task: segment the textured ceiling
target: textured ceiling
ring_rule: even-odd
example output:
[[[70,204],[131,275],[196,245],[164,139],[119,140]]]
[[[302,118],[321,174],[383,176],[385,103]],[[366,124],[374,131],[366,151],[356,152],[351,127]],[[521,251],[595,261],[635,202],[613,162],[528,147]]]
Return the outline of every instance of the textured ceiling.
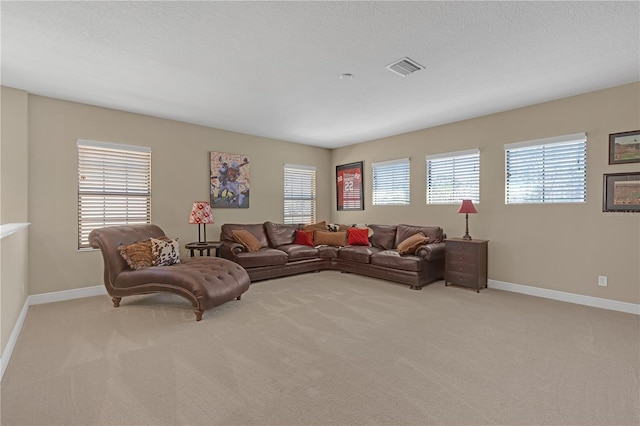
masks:
[[[578,94],[640,80],[640,2],[191,2],[1,2],[1,84],[36,94],[316,146],[338,147]],[[406,55],[426,68],[405,78],[386,70],[386,65]],[[354,74],[353,80],[338,79],[342,73]]]

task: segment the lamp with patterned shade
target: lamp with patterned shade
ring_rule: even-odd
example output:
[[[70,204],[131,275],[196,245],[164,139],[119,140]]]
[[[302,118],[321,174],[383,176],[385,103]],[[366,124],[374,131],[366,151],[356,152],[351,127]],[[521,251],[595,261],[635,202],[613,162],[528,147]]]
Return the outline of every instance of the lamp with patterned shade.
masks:
[[[212,210],[209,202],[203,201],[195,201],[193,205],[189,220],[189,224],[198,224],[198,242],[203,243],[207,241],[206,236],[206,224],[214,224]],[[201,239],[201,234],[200,230],[201,224],[204,228],[204,239]]]
[[[465,235],[463,237],[464,240],[473,240],[469,234],[468,223],[468,213],[474,214],[478,212],[477,211],[473,204],[472,200],[462,200],[462,203],[457,213],[465,213],[466,227]]]

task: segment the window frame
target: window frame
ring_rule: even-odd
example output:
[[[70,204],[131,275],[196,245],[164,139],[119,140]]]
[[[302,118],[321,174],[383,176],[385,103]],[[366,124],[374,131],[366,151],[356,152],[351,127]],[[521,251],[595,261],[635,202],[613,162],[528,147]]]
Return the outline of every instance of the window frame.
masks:
[[[151,223],[151,147],[103,142],[79,139],[77,143],[77,242],[79,251],[93,250],[87,239],[91,230],[108,226]]]
[[[480,204],[480,149],[475,148],[473,149],[437,154],[425,155],[425,161],[426,171],[425,175],[426,193],[425,205],[459,205],[463,199],[470,199],[476,204]],[[444,185],[450,185],[451,197],[445,199],[441,195],[436,197],[431,190],[434,185],[429,183],[439,177],[431,177],[432,166],[430,162],[444,161],[448,159],[451,163],[451,180]],[[474,185],[475,190],[469,192],[465,189],[463,180],[467,177],[463,175],[473,173],[471,178],[475,180]],[[471,162],[466,159],[473,158],[473,163],[469,166],[465,164]],[[456,161],[461,163],[456,170]],[[477,170],[469,170],[469,167],[474,168]],[[443,178],[449,177],[444,174]],[[438,201],[439,197],[443,200]]]
[[[315,223],[317,215],[317,171],[315,166],[311,166],[290,164],[283,164],[283,224]],[[296,173],[300,173],[311,172],[313,182],[312,185],[311,193],[305,197],[304,194],[297,197],[287,197],[287,172],[290,171],[296,170]],[[287,201],[296,201],[300,202],[311,201],[311,214],[307,215],[303,213],[293,214],[287,214]],[[308,221],[304,218],[308,216]]]
[[[392,160],[383,161],[372,163],[372,206],[399,206],[410,205],[411,201],[411,166],[409,157]],[[384,168],[390,168],[399,165],[406,165],[406,172],[399,176],[398,179],[406,178],[407,182],[404,188],[400,187],[401,183],[391,182],[380,182],[381,177],[379,173],[390,173],[390,171],[383,171]],[[394,200],[390,202],[381,202],[381,195],[378,191],[394,192]],[[395,175],[391,175],[391,179],[395,179]],[[395,197],[399,193],[401,197]]]
[[[505,178],[505,205],[550,204],[574,204],[587,203],[587,133],[572,134],[508,144],[504,144]],[[532,165],[527,169],[523,168],[514,171],[510,164],[527,161],[531,162],[535,160],[541,161],[538,166],[539,172],[536,176],[534,173],[535,169]],[[581,173],[574,172],[572,177],[567,154],[574,156]],[[564,198],[553,197],[553,193],[557,194],[561,191],[571,194],[571,186],[577,188],[581,186],[582,190],[575,190],[581,199],[573,195],[568,195]],[[540,196],[526,200],[524,195],[518,196],[515,192],[533,191],[534,190],[541,191]],[[531,150],[528,157],[522,155],[514,159],[512,153],[517,152],[521,153],[527,149]],[[580,148],[574,151],[564,149],[575,143]],[[561,179],[565,181],[571,180],[569,184],[564,186],[557,185]],[[527,170],[535,176],[528,178],[522,176]],[[534,153],[533,149],[541,149],[542,153]],[[517,178],[512,176],[515,172],[521,173]],[[522,181],[518,188],[517,184],[518,180]],[[537,185],[534,180],[538,179]],[[529,183],[528,188],[525,183]],[[569,161],[573,161],[572,157]]]

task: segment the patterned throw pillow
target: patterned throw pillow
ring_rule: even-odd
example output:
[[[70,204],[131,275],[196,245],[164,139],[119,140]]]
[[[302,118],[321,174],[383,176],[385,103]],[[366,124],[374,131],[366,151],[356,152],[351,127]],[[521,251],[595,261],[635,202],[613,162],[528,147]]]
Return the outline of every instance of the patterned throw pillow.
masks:
[[[151,239],[146,239],[148,240],[140,241],[127,245],[121,245],[117,247],[120,254],[125,260],[131,269],[136,270],[152,266],[154,265],[154,261],[152,253]],[[157,238],[160,240],[166,241],[169,239],[165,236]]]
[[[368,235],[368,228],[349,228],[347,232],[348,240],[348,244],[354,246],[358,245],[363,246],[370,246]]]
[[[296,230],[295,233],[295,239],[294,243],[296,244],[303,245],[314,246],[314,231],[310,231]]]
[[[232,234],[235,241],[243,245],[248,252],[254,252],[260,250],[262,246],[256,237],[250,232],[246,230],[243,229],[239,230],[233,230]]]
[[[154,262],[154,266],[166,266],[178,263],[180,263],[178,238],[170,239],[165,241],[157,239],[151,238],[152,254]]]
[[[420,232],[409,237],[398,244],[397,249],[398,253],[403,254],[414,254],[418,247],[428,243],[429,238],[425,236],[422,232]]]

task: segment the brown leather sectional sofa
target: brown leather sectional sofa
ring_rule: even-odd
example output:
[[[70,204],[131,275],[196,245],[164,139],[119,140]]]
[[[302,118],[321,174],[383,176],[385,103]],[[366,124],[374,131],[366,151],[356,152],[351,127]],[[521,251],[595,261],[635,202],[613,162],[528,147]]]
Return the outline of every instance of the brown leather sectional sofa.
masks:
[[[281,224],[269,222],[254,224],[222,224],[220,241],[224,244],[220,250],[220,256],[240,264],[248,273],[252,282],[271,278],[330,269],[359,274],[410,285],[412,289],[419,290],[425,285],[443,278],[445,261],[445,235],[442,228],[437,226],[391,225],[367,225],[374,232],[369,238],[370,246],[321,246],[317,247],[295,244],[295,231],[302,229],[300,225]],[[396,249],[399,243],[420,231],[429,238],[429,242],[421,246],[411,255],[400,255]],[[233,230],[248,230],[260,242],[261,248],[253,252],[247,251],[243,245],[234,241]]]

